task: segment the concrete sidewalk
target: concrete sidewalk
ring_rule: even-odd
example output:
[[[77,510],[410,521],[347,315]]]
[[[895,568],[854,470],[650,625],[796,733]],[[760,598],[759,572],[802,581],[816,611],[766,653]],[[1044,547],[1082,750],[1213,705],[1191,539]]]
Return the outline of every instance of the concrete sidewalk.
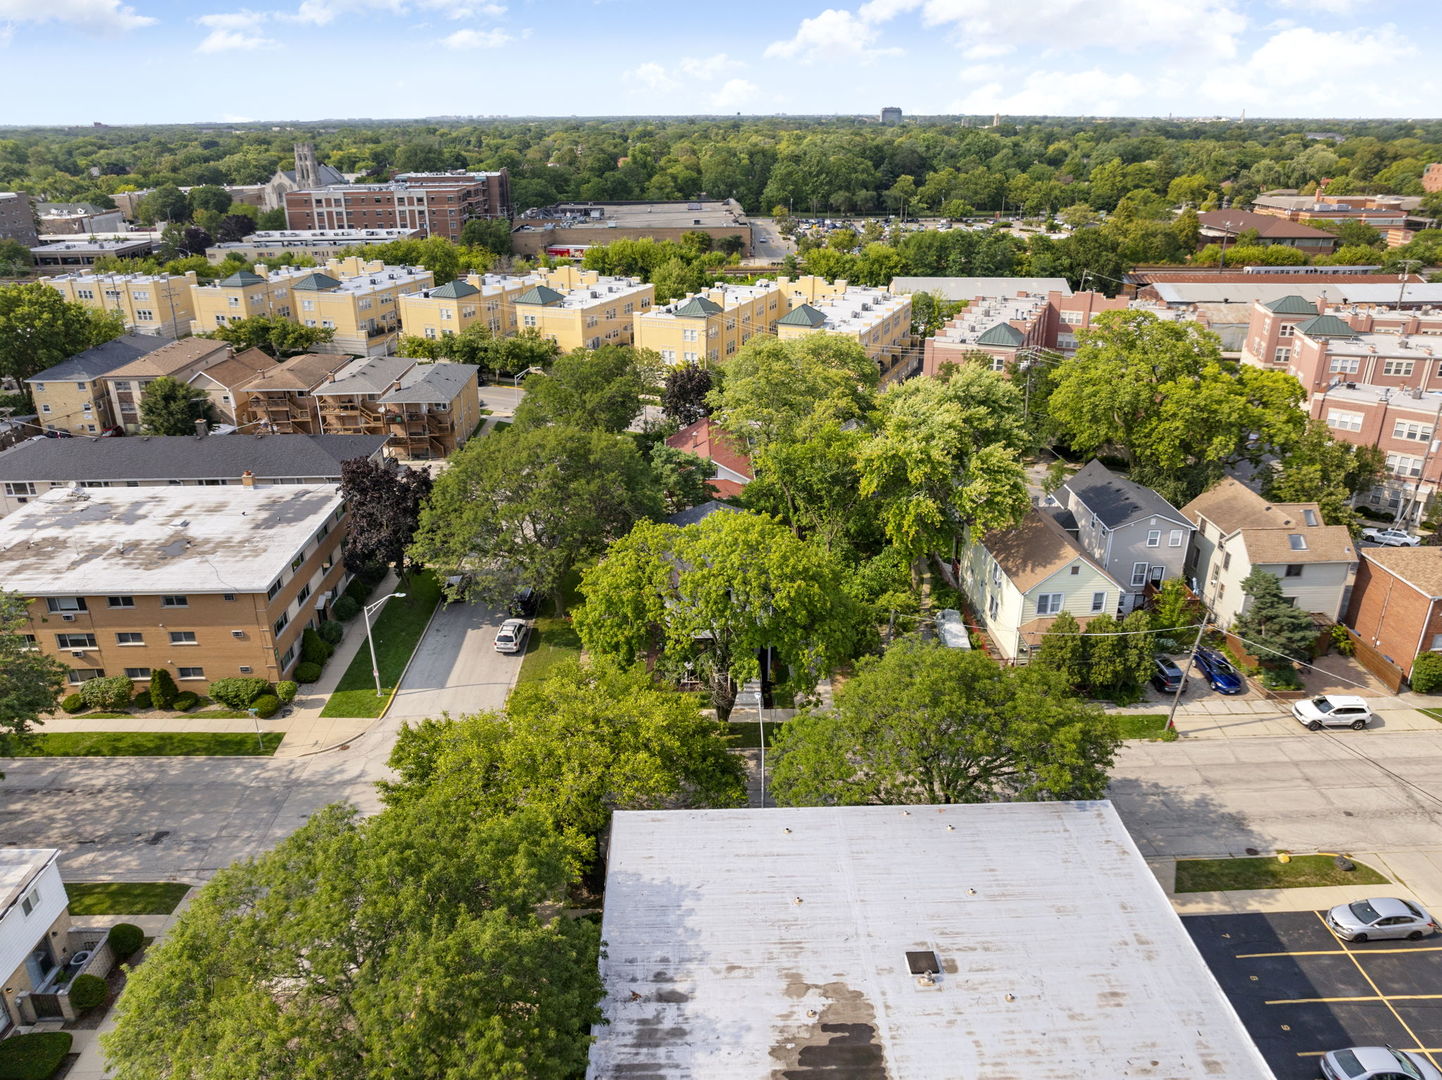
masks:
[[[1290,702],[1216,696],[1180,705],[1176,715],[1176,729],[1183,738],[1242,738],[1264,736],[1291,735],[1307,731],[1290,714]],[[1442,723],[1418,710],[1418,703],[1428,700],[1419,695],[1407,694],[1368,698],[1377,720],[1367,730],[1374,733],[1436,731]],[[1168,709],[1155,703],[1109,710],[1118,714],[1148,714],[1165,713]]]

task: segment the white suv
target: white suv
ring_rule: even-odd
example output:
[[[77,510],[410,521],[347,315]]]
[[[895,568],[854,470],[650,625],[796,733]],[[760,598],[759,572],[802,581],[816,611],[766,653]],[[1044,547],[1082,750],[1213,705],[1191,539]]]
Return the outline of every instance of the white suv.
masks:
[[[1299,701],[1292,706],[1292,715],[1310,730],[1316,731],[1326,727],[1349,727],[1355,730],[1365,729],[1374,718],[1366,701],[1361,696],[1347,695],[1321,695],[1308,700]]]
[[[495,639],[494,646],[497,652],[512,654],[523,652],[526,644],[529,627],[523,619],[507,619],[501,626]]]

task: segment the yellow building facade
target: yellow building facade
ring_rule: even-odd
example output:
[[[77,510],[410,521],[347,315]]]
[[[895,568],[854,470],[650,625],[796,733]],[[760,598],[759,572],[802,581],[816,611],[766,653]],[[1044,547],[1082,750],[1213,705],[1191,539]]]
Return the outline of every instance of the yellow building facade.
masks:
[[[433,340],[459,333],[475,325],[482,325],[495,337],[514,335],[518,327],[514,300],[536,285],[547,283],[543,273],[524,275],[472,274],[437,287],[403,295],[397,302],[403,335]]]
[[[568,265],[544,272],[545,282],[534,285],[513,299],[518,331],[532,331],[555,342],[566,352],[581,348],[594,349],[607,345],[627,345],[633,342],[635,315],[649,312],[654,305],[654,286],[634,278],[604,276]]]
[[[192,301],[192,288],[198,284],[194,271],[181,275],[68,273],[42,279],[68,300],[95,310],[120,314],[128,332],[166,337],[173,339],[189,333],[195,316]]]

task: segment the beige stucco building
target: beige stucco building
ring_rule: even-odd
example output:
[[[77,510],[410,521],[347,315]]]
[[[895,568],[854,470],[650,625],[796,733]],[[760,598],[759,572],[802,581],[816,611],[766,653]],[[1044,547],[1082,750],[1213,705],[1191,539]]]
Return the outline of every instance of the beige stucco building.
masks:
[[[515,299],[533,287],[547,282],[545,271],[525,275],[471,274],[443,285],[402,295],[398,303],[402,331],[405,335],[433,340],[459,333],[476,325],[484,326],[493,336],[502,337],[515,333],[518,328]]]
[[[66,273],[43,279],[69,300],[96,310],[118,313],[123,319],[127,331],[176,338],[189,333],[195,316],[191,296],[198,279],[193,271],[183,275]]]
[[[231,359],[233,353],[230,345],[223,341],[200,338],[189,338],[167,344],[103,375],[98,380],[109,399],[109,410],[116,423],[133,435],[141,430],[140,404],[145,388],[157,378],[166,377],[188,383],[193,375]]]

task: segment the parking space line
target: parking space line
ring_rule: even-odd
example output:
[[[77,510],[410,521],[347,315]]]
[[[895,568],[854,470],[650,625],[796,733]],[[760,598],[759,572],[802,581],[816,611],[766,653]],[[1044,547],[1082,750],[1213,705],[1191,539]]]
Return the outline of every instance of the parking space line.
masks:
[[[1442,999],[1442,994],[1410,995],[1378,995],[1335,997],[1323,997],[1268,1000],[1263,1004],[1272,1005],[1361,1002],[1378,1001],[1405,1001]]]
[[[1347,950],[1343,949],[1317,950],[1291,951],[1236,954],[1233,959],[1270,958],[1293,956],[1346,955]],[[1418,948],[1369,949],[1356,955],[1363,956],[1403,953],[1442,952],[1442,947],[1416,947]]]
[[[1343,950],[1353,962],[1358,971],[1377,994],[1415,1045],[1421,1045],[1421,1041],[1377,985],[1342,939],[1337,939]],[[1433,1056],[1433,1051],[1421,1051],[1433,1066],[1437,1068],[1438,1062]],[[1314,912],[1328,932],[1336,936],[1326,922],[1322,912]]]
[[[1397,1047],[1392,1048],[1407,1052],[1427,1054],[1442,1053],[1442,1048]],[[1330,1051],[1298,1051],[1295,1056],[1302,1057],[1321,1057]]]

